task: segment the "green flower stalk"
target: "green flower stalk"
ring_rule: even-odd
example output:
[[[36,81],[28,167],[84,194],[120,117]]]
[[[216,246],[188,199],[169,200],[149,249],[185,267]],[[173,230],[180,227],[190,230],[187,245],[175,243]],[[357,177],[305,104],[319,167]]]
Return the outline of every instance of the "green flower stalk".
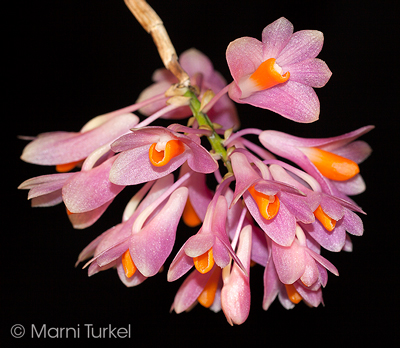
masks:
[[[229,173],[233,173],[231,164],[228,158],[227,151],[223,144],[223,139],[219,136],[215,130],[214,125],[210,120],[207,115],[201,111],[201,104],[196,95],[190,88],[184,95],[186,97],[190,97],[190,108],[200,128],[201,127],[206,128],[212,131],[212,133],[210,136],[206,136],[215,154],[219,155],[221,159],[225,165]]]

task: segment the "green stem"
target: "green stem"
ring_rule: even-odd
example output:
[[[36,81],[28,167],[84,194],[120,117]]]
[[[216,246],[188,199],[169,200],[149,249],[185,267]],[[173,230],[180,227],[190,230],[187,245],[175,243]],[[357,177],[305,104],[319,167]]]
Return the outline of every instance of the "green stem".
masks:
[[[190,106],[191,110],[199,125],[200,126],[207,126],[212,132],[211,136],[206,137],[215,153],[219,155],[227,168],[228,172],[233,173],[233,172],[230,160],[228,158],[226,149],[223,145],[223,141],[219,135],[216,132],[212,123],[206,114],[201,112],[200,109],[201,104],[196,95],[193,91],[189,90],[185,93],[185,97],[190,97]]]

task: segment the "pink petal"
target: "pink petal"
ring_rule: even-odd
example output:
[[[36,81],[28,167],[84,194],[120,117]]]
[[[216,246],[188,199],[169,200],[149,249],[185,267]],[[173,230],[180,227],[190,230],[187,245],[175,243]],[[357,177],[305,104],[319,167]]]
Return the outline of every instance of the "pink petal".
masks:
[[[124,222],[111,228],[101,235],[103,236],[101,240],[98,244],[94,253],[93,261],[96,260],[96,262],[100,267],[104,266],[117,259],[128,249],[128,241],[131,231],[132,223]]]
[[[371,147],[365,142],[360,140],[356,141],[354,141],[342,147],[332,151],[336,154],[354,161],[357,163],[361,163],[367,158],[368,158],[372,151]]]
[[[181,138],[180,140],[186,144],[190,149],[190,153],[187,159],[189,167],[193,170],[197,172],[206,173],[212,173],[218,169],[218,163],[203,146],[199,145],[192,141]]]
[[[305,196],[302,192],[295,187],[282,182],[269,180],[262,180],[258,182],[257,182],[255,186],[254,186],[256,190],[266,195],[276,195],[280,190],[281,192],[286,194],[287,193],[291,194],[291,196],[295,195],[299,195],[301,199]]]
[[[295,283],[294,284],[296,290],[306,303],[314,307],[318,307],[319,304],[323,302],[322,297],[322,292],[321,288],[315,291],[310,290],[306,288],[302,285],[300,281],[299,281]]]
[[[114,245],[103,251],[102,253],[95,257],[96,261],[96,262],[100,267],[104,267],[108,265],[109,265],[117,260],[127,251],[129,246],[129,242],[128,238],[125,239],[119,242],[114,242]],[[96,252],[97,254],[97,249]]]
[[[152,81],[156,82],[167,81],[169,85],[169,87],[173,84],[178,82],[177,78],[168,70],[165,68],[160,68],[155,70],[152,76]]]
[[[262,229],[274,242],[284,246],[290,246],[294,240],[296,227],[296,221],[295,217],[291,214],[281,201],[278,214],[271,220],[267,220],[261,216],[257,205],[254,200],[247,191],[244,195],[244,199],[245,203],[251,214],[256,221]]]
[[[115,117],[95,128],[89,131],[83,133],[59,132],[44,133],[26,146],[20,158],[26,162],[44,165],[54,165],[75,162],[83,159],[99,147],[112,141],[133,127],[138,123],[139,118],[132,114],[124,114]]]
[[[307,202],[312,212],[316,210],[319,204],[320,200],[320,194],[311,190],[302,184],[306,184],[304,181],[300,182],[301,179],[293,174],[291,175],[283,168],[280,166],[275,164],[269,165],[269,169],[274,179],[285,183],[291,186],[296,187],[302,192],[306,194],[306,196],[301,198]]]
[[[65,173],[61,174],[57,174],[45,175],[37,177],[32,178],[25,181],[17,188],[20,189],[29,189],[28,197],[31,201],[32,207],[44,207],[53,206],[62,202],[62,188],[65,183],[75,173]]]
[[[285,66],[284,71],[290,71],[290,80],[309,86],[314,87],[323,87],[329,80],[332,74],[332,73],[325,62],[319,59],[309,59],[298,63]]]
[[[111,149],[115,152],[120,152],[129,150],[147,145],[158,142],[162,138],[166,141],[171,140],[176,138],[171,131],[165,128],[161,127],[153,126],[139,129],[133,129],[131,132],[120,137],[111,144]]]
[[[193,173],[189,180],[187,181],[185,186],[187,186],[189,190],[189,199],[198,217],[203,221],[206,214],[207,208],[213,197],[211,191],[206,184],[206,178],[205,174],[201,173],[193,172]],[[180,168],[187,167],[187,164],[185,164]],[[183,174],[182,170],[181,171],[181,176]]]
[[[344,251],[348,252],[352,252],[353,250],[353,245],[350,237],[347,233],[346,236],[346,240],[344,245],[342,249]]]
[[[223,244],[217,237],[213,246],[213,257],[215,262],[219,267],[223,268],[227,266],[230,263],[231,259],[230,253],[228,251],[226,247],[226,244]]]
[[[51,192],[60,189],[64,184],[74,173],[62,173],[58,174],[43,175],[36,177],[31,178],[25,181],[19,185],[18,189],[25,189],[34,190],[35,193],[32,193],[32,196],[35,197],[39,195]]]
[[[276,272],[275,265],[274,265],[272,257],[270,257],[264,271],[264,277],[263,275],[264,283],[264,289],[263,302],[262,306],[264,310],[267,310],[275,299],[280,289],[280,281]]]
[[[34,207],[48,207],[56,205],[62,202],[62,194],[61,189],[54,191],[31,199],[31,206]]]
[[[212,273],[212,271],[207,272],[206,274],[201,274],[195,269],[185,280],[179,289],[175,297],[171,310],[175,310],[176,313],[181,313],[191,307],[197,300],[197,299],[203,290],[208,280]]]
[[[318,147],[326,151],[330,151],[332,152],[339,148],[348,144],[357,138],[372,130],[375,126],[366,126],[340,136],[325,138],[302,138],[294,136],[281,132],[269,130],[261,133],[259,137],[264,146],[272,145],[274,149],[273,153],[277,153],[275,149],[280,153],[279,148],[286,147]]]
[[[111,201],[110,201],[108,202],[107,202],[101,206],[93,210],[87,212],[81,213],[69,214],[68,217],[71,223],[75,229],[83,229],[88,227],[94,224],[102,215],[106,210],[111,203]]]
[[[321,265],[322,264],[316,263],[319,273],[319,281],[320,283],[324,288],[327,284],[328,278],[328,274],[326,268]]]
[[[253,235],[252,236],[252,249],[251,260],[265,267],[266,267],[268,260],[269,256],[269,252],[267,246],[266,237],[265,239],[265,234],[261,229],[256,226],[252,226]]]
[[[239,88],[234,85],[230,88],[229,93],[230,97],[235,101],[239,103],[246,103],[254,106],[273,111],[287,118],[297,122],[306,123],[314,122],[319,118],[320,106],[317,95],[311,87],[296,82],[289,79],[289,81],[283,84],[261,91],[253,93],[248,97],[240,100],[241,93],[238,93]]]
[[[319,277],[319,273],[317,265],[313,258],[307,253],[305,253],[305,269],[300,279],[305,286],[309,287],[313,285],[318,279]]]
[[[88,171],[81,171],[70,178],[63,187],[62,191],[64,202],[70,212],[75,213],[81,213],[95,209],[108,202],[111,200],[123,190],[124,186],[116,185],[109,181],[109,174],[111,166],[114,162],[117,156],[114,156],[109,159],[98,166]]]
[[[300,221],[306,223],[310,223],[314,222],[315,218],[313,212],[310,208],[305,198],[297,196],[292,194],[288,194],[285,192],[280,192],[280,199],[284,202],[285,206],[291,214],[295,216],[297,221]]]
[[[232,248],[226,229],[226,223],[227,213],[228,207],[226,198],[223,196],[219,196],[216,204],[214,213],[212,217],[211,231],[210,232],[217,237],[218,242],[217,244],[217,240],[214,245],[217,247],[213,251],[215,261],[221,268],[226,267],[230,260],[229,255],[233,259],[242,270],[244,273],[246,270]],[[206,220],[203,225],[207,227]]]
[[[366,186],[365,182],[360,174],[358,174],[353,177],[352,178],[345,181],[338,181],[332,182],[335,187],[342,193],[349,196],[353,195],[357,195],[365,191],[366,190]]]
[[[175,237],[176,229],[186,203],[188,192],[187,188],[181,187],[172,193],[167,203],[159,213],[138,233],[132,235],[129,248],[133,261],[142,274],[147,277],[157,274],[160,269],[171,252],[175,241]]]
[[[350,234],[358,236],[362,236],[364,231],[363,224],[363,223],[360,217],[356,214],[348,210],[346,210],[343,219],[343,226],[346,230]]]
[[[343,206],[338,202],[335,200],[329,198],[331,197],[322,194],[322,198],[320,204],[323,211],[331,218],[337,221],[341,219],[343,217],[345,210]]]
[[[291,309],[292,309],[296,306],[295,305],[289,298],[287,293],[286,288],[283,283],[279,283],[280,290],[279,291],[278,297],[279,301],[284,308],[288,310]]]
[[[129,216],[130,220],[135,218],[146,208],[163,194],[174,182],[174,178],[172,174],[170,174],[166,176],[155,181],[150,190],[147,194],[146,196],[140,203],[132,215]]]
[[[214,72],[214,69],[212,63],[208,57],[201,52],[196,49],[192,48],[182,53],[179,57],[179,61],[184,70],[188,73],[189,76],[192,76],[200,72],[202,73],[205,80],[207,80],[211,78]]]
[[[341,222],[338,222],[332,232],[327,231],[317,219],[313,224],[300,224],[303,229],[308,232],[310,236],[314,239],[324,248],[330,251],[336,252],[340,251],[343,247],[345,242],[346,236],[345,229],[340,226]]]
[[[218,164],[206,149],[191,139],[191,137],[183,135],[162,127],[147,127],[142,129],[133,130],[131,134],[126,135],[120,138],[111,145],[113,151],[118,152],[122,151],[119,155],[112,168],[110,174],[110,180],[114,183],[120,185],[133,185],[157,179],[170,173],[177,169],[187,160],[190,168],[197,172],[208,173],[214,172],[218,168]],[[152,144],[161,141],[165,142],[171,140],[179,140],[185,144],[186,149],[183,153],[172,159],[165,165],[161,167],[156,167],[151,164],[149,157],[149,149]]]
[[[319,263],[332,273],[337,276],[339,276],[339,273],[337,269],[333,264],[323,257],[310,249],[306,248],[306,252]]]
[[[224,285],[221,291],[221,303],[222,309],[229,323],[239,325],[245,322],[249,314],[251,301],[250,290],[249,277],[245,275],[239,266],[235,262],[227,280],[224,281]],[[250,224],[241,231],[237,255],[244,266],[248,274],[250,269],[251,239],[252,233]]]
[[[305,60],[311,58],[315,58],[320,52],[322,48],[324,39],[322,33],[318,31],[314,30],[304,30],[296,32],[292,35],[288,43],[278,56],[276,62],[279,66],[284,67],[287,65],[294,64]]]
[[[168,88],[170,87],[173,82],[167,81],[161,81],[153,84],[143,90],[136,101],[137,104],[151,98],[162,93],[165,93]],[[166,106],[167,96],[165,98],[149,104],[139,109],[140,113],[146,116],[148,116],[156,112]],[[175,114],[175,110],[162,116],[164,118],[168,118],[173,114]],[[191,110],[187,107],[185,114],[188,114]],[[168,70],[167,72],[173,76]],[[185,115],[182,117],[186,117]]]
[[[191,257],[191,258],[200,256],[206,252],[214,245],[215,241],[215,235],[208,233],[201,233],[201,229],[200,232],[193,236],[188,239],[184,246],[184,250],[187,256]]]
[[[231,161],[236,180],[234,196],[231,205],[235,204],[238,199],[243,195],[246,190],[256,182],[261,179],[260,175],[256,172],[250,164],[245,155],[239,152],[234,152],[231,156]]]
[[[264,61],[270,58],[276,58],[287,44],[289,41],[293,33],[293,27],[292,23],[285,18],[282,17],[265,27],[262,33],[262,41],[264,45],[263,50],[263,59]]]
[[[186,255],[185,250],[184,251],[185,244],[184,244],[179,251],[171,263],[168,271],[167,278],[168,282],[172,282],[176,280],[181,277],[189,271],[193,266],[194,265],[193,258]]]
[[[303,274],[305,270],[306,263],[304,248],[295,240],[290,247],[285,247],[275,243],[272,243],[272,255],[276,269],[278,275],[281,282],[285,284],[292,284],[300,278]]]
[[[244,37],[235,40],[228,45],[226,53],[226,57],[227,61],[231,74],[237,84],[242,77],[249,75],[253,73],[263,61],[263,44],[259,40],[252,38],[248,37]],[[239,97],[239,99],[241,95],[241,91]]]
[[[236,232],[236,230],[238,226],[240,218],[244,208],[241,201],[228,208],[227,217],[225,225],[227,233],[227,234],[231,239],[232,240],[233,239]],[[229,207],[231,203],[233,196],[233,191],[229,188],[228,188],[225,193],[225,197]],[[265,240],[264,234],[262,231],[263,239]],[[244,223],[246,224],[246,219]]]
[[[156,167],[152,165],[149,159],[149,151],[150,145],[146,145],[140,147],[125,151],[119,154],[110,171],[109,179],[113,183],[119,185],[134,185],[158,179],[171,173],[181,166],[186,161],[189,156],[188,150],[182,154],[174,158],[168,163],[161,167]]]
[[[113,261],[112,263],[108,264],[105,266],[101,267],[96,263],[95,262],[90,265],[88,269],[88,275],[89,277],[92,276],[97,273],[101,271],[104,271],[114,267],[117,263],[117,261]]]
[[[133,287],[138,285],[145,281],[148,278],[141,274],[139,270],[136,270],[136,272],[130,278],[126,277],[126,276],[122,262],[118,262],[116,267],[117,269],[118,275],[123,284],[127,286],[128,287]]]

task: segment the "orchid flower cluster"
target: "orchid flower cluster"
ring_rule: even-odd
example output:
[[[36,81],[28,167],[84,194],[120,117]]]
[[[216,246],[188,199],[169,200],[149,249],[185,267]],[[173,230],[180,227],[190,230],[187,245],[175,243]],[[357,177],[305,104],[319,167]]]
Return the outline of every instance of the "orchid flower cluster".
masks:
[[[295,122],[310,123],[319,118],[319,101],[314,89],[325,85],[332,74],[325,62],[316,58],[323,46],[323,33],[313,30],[293,31],[293,24],[283,17],[266,26],[260,40],[243,36],[227,46],[226,57],[233,80],[228,85],[204,54],[191,48],[180,55],[179,65],[189,78],[184,84],[167,68],[154,71],[152,85],[144,89],[134,105],[93,118],[78,132],[52,132],[40,134],[26,146],[21,157],[26,162],[54,167],[58,173],[31,178],[22,183],[19,188],[29,190],[28,198],[34,207],[45,207],[63,203],[74,229],[83,229],[93,225],[102,215],[120,192],[128,186],[138,187],[123,212],[121,223],[108,229],[89,244],[79,255],[77,264],[85,261],[89,276],[113,268],[127,288],[137,286],[166,268],[168,282],[184,279],[170,308],[177,313],[187,311],[199,304],[216,312],[222,310],[230,324],[241,324],[248,318],[251,303],[250,278],[253,266],[257,264],[264,268],[264,294],[262,306],[266,311],[277,297],[286,310],[302,301],[312,308],[323,304],[322,290],[327,284],[329,272],[337,276],[339,270],[320,253],[322,248],[335,252],[353,250],[349,234],[359,236],[363,235],[363,223],[359,216],[364,211],[349,197],[366,190],[358,165],[372,153],[367,143],[356,139],[374,128],[370,125],[336,137],[307,139],[277,131],[253,128],[239,130],[239,120],[234,102],[270,110]],[[173,251],[180,219],[195,231],[180,248],[169,265],[165,263]],[[153,125],[158,118],[174,120],[168,127]],[[206,179],[206,175],[213,175],[218,185],[212,189]],[[245,138],[250,134],[259,136],[257,145]],[[146,117],[141,121],[134,111],[138,111]]]

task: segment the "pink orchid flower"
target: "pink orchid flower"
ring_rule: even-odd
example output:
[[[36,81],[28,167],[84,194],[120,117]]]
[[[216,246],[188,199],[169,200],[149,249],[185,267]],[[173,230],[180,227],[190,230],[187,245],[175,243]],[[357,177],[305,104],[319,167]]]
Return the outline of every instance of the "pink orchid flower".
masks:
[[[285,117],[295,121],[305,123],[312,122],[318,119],[320,110],[319,100],[312,87],[323,87],[329,80],[331,72],[325,62],[316,58],[322,48],[323,42],[323,33],[313,30],[305,30],[293,33],[293,25],[286,19],[282,17],[264,28],[261,42],[256,39],[248,37],[240,38],[230,43],[226,52],[227,62],[234,81],[229,87],[229,97],[239,103],[245,103],[262,108],[271,110]]]
[[[349,210],[345,209],[343,216],[337,220],[329,217],[329,224],[334,224],[334,228],[330,229],[327,229],[326,224],[317,219],[312,224],[305,224],[299,223],[307,234],[317,241],[322,247],[330,251],[336,252],[347,249],[349,241],[346,232],[356,236],[362,236],[364,230],[362,221],[360,217]],[[324,214],[326,214],[324,210]]]
[[[128,250],[129,239],[132,233],[132,227],[134,222],[144,210],[146,208],[163,194],[173,183],[173,178],[171,174],[155,182],[150,182],[144,185],[135,195],[130,201],[126,207],[123,214],[122,222],[106,231],[94,240],[86,247],[81,252],[76,263],[77,264],[91,257],[90,264],[88,271],[89,276],[103,270],[109,269],[111,267],[116,266],[118,270],[118,274],[123,282],[128,286],[132,286],[137,285],[142,282],[145,278],[140,272],[130,272],[135,274],[127,277],[124,272],[121,273],[119,267],[121,265],[123,270],[122,255]]]
[[[368,144],[363,141],[358,141],[354,142],[354,140],[372,130],[374,126],[367,126],[337,137],[308,139],[294,136],[284,133],[270,130],[264,131],[259,135],[259,139],[263,146],[277,155],[290,160],[298,165],[304,170],[316,179],[326,193],[333,194],[332,190],[327,183],[327,179],[340,191],[348,195],[361,193],[365,188],[365,184],[359,172],[358,164],[365,160],[369,156],[372,151]]]
[[[265,233],[277,243],[283,245],[287,246],[291,245],[295,236],[296,221],[301,220],[307,223],[313,222],[314,218],[313,213],[303,197],[305,195],[295,187],[278,181],[274,181],[267,167],[262,163],[258,163],[259,168],[263,171],[262,175],[256,172],[250,164],[245,154],[240,152],[235,152],[230,156],[236,181],[235,194],[236,200],[242,195],[247,208],[255,220]],[[269,175],[269,179],[264,179]]]
[[[229,264],[225,267],[230,269],[225,271],[224,285],[222,281],[222,269],[214,263],[211,270],[205,273],[201,273],[195,268],[185,280],[179,289],[175,297],[171,310],[175,310],[178,314],[191,308],[197,303],[216,312],[221,310],[221,290],[223,285],[224,287],[224,301],[225,311],[228,321],[237,324],[244,321],[247,317],[250,303],[250,292],[248,280],[248,275],[245,275],[242,269],[235,263],[231,271]],[[259,259],[259,254],[263,254],[259,245],[257,245],[254,251],[252,240],[252,226],[247,223],[240,234],[239,247],[237,253],[238,260],[240,259],[248,274],[250,269],[250,256]],[[237,301],[233,306],[233,302],[240,292],[241,294],[246,293],[247,300],[243,306],[239,306],[241,310],[237,310],[238,305]],[[238,227],[240,232],[240,225]]]
[[[157,179],[174,171],[187,161],[190,168],[194,171],[204,173],[211,173],[218,169],[218,163],[203,146],[200,145],[200,138],[196,135],[187,136],[177,132],[184,131],[189,133],[200,132],[187,127],[176,125],[172,125],[167,128],[154,126],[151,126],[139,129],[133,129],[131,133],[123,136],[117,140],[111,145],[111,149],[115,152],[121,152],[112,167],[110,174],[110,179],[114,184],[121,185],[133,185]]]
[[[317,263],[323,266],[336,275],[338,275],[338,271],[331,263],[309,247],[308,246],[305,234],[299,225],[296,225],[296,237],[291,246],[287,247],[277,244],[272,241],[272,255],[279,279],[285,284],[292,284],[298,280],[308,287],[310,287],[319,280],[319,271],[317,267]]]
[[[208,57],[196,49],[192,48],[182,53],[179,58],[180,64],[191,78],[191,84],[200,88],[200,100],[204,93],[209,89],[216,93],[220,92],[226,85],[226,81],[219,72],[215,71],[211,62]],[[234,103],[224,94],[218,101],[207,113],[212,122],[222,125],[225,130],[231,128],[237,129],[240,125]],[[174,84],[178,82],[175,76],[165,68],[161,68],[154,72],[153,77],[154,84],[146,88],[140,95],[137,101],[138,104],[157,95],[163,94]],[[174,119],[186,118],[192,115],[190,108],[188,106],[184,106],[164,114],[161,118]],[[149,116],[165,107],[166,98],[139,109],[142,114]]]
[[[39,135],[24,148],[21,159],[30,163],[42,165],[55,165],[57,170],[61,172],[68,171],[72,169],[86,158],[97,149],[104,145],[109,144],[132,128],[139,122],[139,118],[133,114],[129,113],[120,115],[113,117],[106,115],[98,116],[90,121],[82,128],[80,132],[61,132],[63,131],[43,133]]]
[[[322,246],[326,249],[332,251],[340,251],[345,247],[347,238],[346,231],[353,235],[360,236],[363,234],[363,224],[361,219],[354,212],[365,214],[362,209],[347,199],[340,198],[336,195],[325,194],[316,180],[306,173],[298,169],[284,164],[292,174],[290,174],[278,164],[272,164],[268,167],[274,179],[284,182],[297,188],[306,194],[307,202],[314,214],[315,220],[308,223],[298,221],[305,231]],[[309,183],[309,188],[303,185],[300,181],[301,179],[304,184]],[[301,178],[295,175],[301,175]]]
[[[285,285],[279,280],[273,260],[273,259],[269,253],[268,261],[265,267],[264,272],[263,278],[264,286],[264,290],[263,301],[262,306],[264,310],[268,310],[270,306],[276,298],[278,296],[279,301],[285,309],[291,309],[295,307],[294,299],[297,303],[300,302],[298,297],[290,299]]]
[[[295,305],[303,301],[307,306],[312,307],[318,307],[321,303],[323,304],[322,290],[321,286],[315,289],[304,286],[300,280],[299,280],[292,284],[283,284],[278,279],[278,283],[274,296],[278,295],[279,300],[283,307],[287,309],[291,309],[295,307]],[[267,310],[274,299],[266,297],[263,303],[263,309]]]
[[[17,189],[29,189],[28,197],[31,201],[32,207],[47,207],[56,205],[63,202],[62,189],[68,180],[77,173],[61,173],[59,174],[53,174],[36,177],[24,181]],[[92,225],[98,220],[112,202],[110,199],[109,201],[98,207],[92,210],[80,213],[71,213],[67,208],[68,218],[75,229],[83,229]]]
[[[320,203],[314,214],[317,218],[314,223],[307,225],[302,225],[307,232],[327,249],[333,251],[339,251],[346,247],[347,240],[346,231],[354,235],[359,236],[363,234],[363,222],[354,212],[365,213],[346,195],[361,193],[365,188],[365,184],[359,172],[359,164],[370,155],[371,149],[368,144],[363,141],[353,141],[373,129],[373,126],[368,126],[337,137],[314,139],[306,139],[293,136],[278,131],[264,131],[259,135],[260,142],[268,149],[278,155],[292,161],[298,165],[314,178],[316,182],[316,191],[320,193]]]
[[[19,185],[18,189],[28,189],[28,200],[31,200],[32,207],[47,207],[56,205],[62,202],[62,188],[66,182],[75,173],[62,173],[56,174],[44,175],[28,179]]]
[[[133,262],[137,268],[144,276],[148,277],[156,275],[159,271],[172,251],[175,241],[176,230],[184,209],[188,194],[188,190],[184,187],[180,187],[173,192],[165,205],[157,215],[148,223],[142,227],[136,223],[132,226],[132,234],[129,243],[129,251]]]
[[[188,200],[185,207],[182,217],[183,221],[187,226],[192,227],[196,227],[200,225],[204,219],[206,214],[207,208],[213,197],[212,191],[207,187],[205,174],[192,171],[186,162],[180,167],[180,177],[186,173],[190,172],[191,174],[190,178],[185,182],[184,186],[188,188]]]
[[[176,188],[177,184],[172,185],[174,178],[170,175],[157,181],[146,197],[137,208],[127,207],[123,222],[105,232],[85,248],[78,258],[79,262],[93,255],[89,269],[89,275],[93,275],[99,271],[115,266],[122,281],[128,286],[138,285],[148,277],[153,276],[158,273],[172,250],[175,239],[175,232],[187,198],[187,187]],[[143,194],[143,190],[139,194],[139,198]],[[135,197],[134,201],[139,200]]]
[[[249,314],[251,299],[249,273],[250,275],[250,265],[252,245],[252,229],[250,225],[246,225],[240,233],[238,249],[236,255],[241,261],[247,273],[247,276],[235,262],[230,271],[228,268],[223,271],[223,286],[221,292],[221,307],[227,319],[228,323],[239,325],[245,322]]]
[[[68,216],[74,228],[81,229],[88,227],[97,221],[114,199],[124,188],[124,186],[116,185],[110,182],[108,178],[112,163],[116,160],[116,156],[113,156],[99,165],[89,170],[76,172],[45,175],[29,179],[22,183],[18,188],[21,189],[29,189],[28,199],[32,199],[32,206],[37,206],[46,207],[55,205],[62,202],[66,205]]]
[[[326,267],[333,271],[337,276],[337,270],[331,263],[323,258],[319,254],[319,246],[311,239],[307,238],[306,244],[299,248],[299,243],[296,239],[293,249],[284,247],[285,250],[291,253],[292,259],[285,260],[278,250],[272,250],[283,247],[277,245],[273,246],[272,240],[268,239],[269,248],[270,250],[267,263],[264,272],[264,286],[263,309],[267,310],[278,295],[280,302],[284,308],[288,309],[292,308],[302,300],[309,306],[317,307],[320,303],[323,303],[321,286],[325,288],[328,278]],[[282,282],[281,277],[286,281],[290,278],[290,282],[297,276],[301,277],[292,283],[286,283]],[[289,269],[279,268],[285,266],[281,262],[286,263],[292,261],[293,265],[286,265]],[[279,276],[275,262],[277,258],[279,272]],[[272,256],[275,252],[275,257]],[[303,245],[304,239],[301,243]],[[300,265],[295,264],[299,262]]]
[[[243,268],[242,264],[235,254],[231,246],[226,230],[226,220],[228,208],[225,196],[216,196],[209,205],[207,211],[203,224],[198,233],[188,239],[181,248],[173,260],[168,271],[168,281],[172,282],[185,274],[194,266],[201,273],[208,273],[216,263],[221,269],[227,266],[232,258]]]
[[[215,312],[219,311],[221,307],[220,302],[220,294],[222,286],[221,268],[214,264],[213,268],[208,273],[200,273],[196,268],[192,271],[179,288],[175,296],[174,301],[171,307],[171,311],[173,310],[178,314],[191,309],[199,302],[204,307],[209,308]]]

